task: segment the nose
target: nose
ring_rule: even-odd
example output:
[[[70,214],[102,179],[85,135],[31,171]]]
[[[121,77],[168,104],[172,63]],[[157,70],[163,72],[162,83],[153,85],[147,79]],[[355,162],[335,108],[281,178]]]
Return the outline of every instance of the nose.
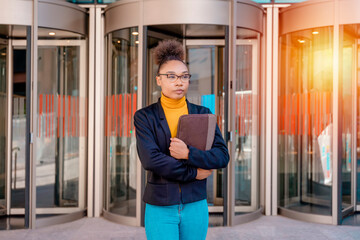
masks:
[[[180,76],[177,76],[177,78],[175,82],[176,85],[183,85],[183,83]]]

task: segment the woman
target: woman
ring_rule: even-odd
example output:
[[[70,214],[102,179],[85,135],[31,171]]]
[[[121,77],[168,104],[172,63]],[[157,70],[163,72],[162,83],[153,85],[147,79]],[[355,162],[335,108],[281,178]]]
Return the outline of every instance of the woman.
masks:
[[[186,114],[205,114],[210,113],[210,109],[187,102],[185,98],[189,85],[190,75],[187,67],[183,60],[184,54],[182,45],[174,40],[167,40],[160,43],[155,49],[154,57],[159,66],[156,78],[157,85],[161,87],[162,93],[158,102],[137,111],[134,116],[134,122],[136,130],[137,150],[143,167],[148,171],[147,178],[147,183],[144,194],[143,199],[146,204],[145,217],[145,229],[147,238],[159,240],[164,239],[170,240],[175,239],[205,239],[208,227],[208,210],[206,198],[206,178],[212,173],[212,169],[225,168],[229,160],[228,150],[218,127],[216,128],[214,141],[211,150],[203,151],[187,145],[176,137],[178,121],[180,116]]]

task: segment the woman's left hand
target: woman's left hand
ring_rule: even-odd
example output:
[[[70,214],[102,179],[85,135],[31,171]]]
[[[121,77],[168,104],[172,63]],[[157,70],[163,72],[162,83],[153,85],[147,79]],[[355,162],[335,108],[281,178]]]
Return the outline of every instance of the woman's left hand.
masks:
[[[169,149],[170,151],[170,155],[173,157],[177,159],[188,159],[189,151],[189,150],[186,144],[181,140],[177,138],[170,138],[171,141]]]

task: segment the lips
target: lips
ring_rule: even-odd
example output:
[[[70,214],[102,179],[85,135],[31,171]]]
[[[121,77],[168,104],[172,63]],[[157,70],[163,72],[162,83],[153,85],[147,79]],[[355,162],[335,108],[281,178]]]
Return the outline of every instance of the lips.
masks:
[[[181,89],[179,89],[174,91],[178,94],[181,94],[185,91]]]

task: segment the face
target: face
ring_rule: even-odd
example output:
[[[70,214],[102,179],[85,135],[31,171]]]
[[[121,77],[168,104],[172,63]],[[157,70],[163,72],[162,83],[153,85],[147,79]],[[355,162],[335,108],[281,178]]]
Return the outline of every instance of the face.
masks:
[[[188,90],[189,85],[189,81],[185,82],[184,82],[179,78],[178,78],[173,82],[171,82],[165,75],[161,75],[156,77],[157,85],[160,86],[164,95],[169,98],[178,100],[185,96]],[[171,73],[180,76],[185,74],[189,74],[188,70],[185,64],[179,61],[175,60],[171,60],[162,65],[159,71],[159,74],[167,74]]]

